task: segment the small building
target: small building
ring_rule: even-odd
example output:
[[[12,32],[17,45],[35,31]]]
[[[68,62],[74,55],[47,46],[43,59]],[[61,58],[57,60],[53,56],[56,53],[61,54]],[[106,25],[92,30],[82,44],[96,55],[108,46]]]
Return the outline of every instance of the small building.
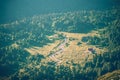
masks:
[[[88,48],[88,52],[89,51],[93,54],[95,54],[95,49],[91,48]]]

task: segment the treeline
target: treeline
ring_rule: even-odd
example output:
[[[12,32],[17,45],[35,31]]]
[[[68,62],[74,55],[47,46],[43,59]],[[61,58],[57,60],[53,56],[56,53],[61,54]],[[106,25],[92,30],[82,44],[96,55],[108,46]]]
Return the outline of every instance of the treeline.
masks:
[[[34,16],[31,18],[26,18],[22,20],[13,22],[14,23],[8,24],[0,25],[0,47],[4,47],[13,43],[16,42],[19,44],[24,46],[27,47],[31,46],[32,43],[35,46],[41,46],[45,45],[45,44],[50,42],[51,41],[47,39],[46,35],[50,35],[54,34],[54,31],[61,31],[77,33],[87,33],[93,30],[106,27],[109,26],[116,26],[116,23],[118,23],[117,25],[119,26],[119,22],[115,19],[118,19],[119,14],[116,8],[111,10],[106,10],[105,12],[101,11],[83,11],[73,12],[54,14],[44,15],[38,16]],[[115,38],[118,40],[118,37]]]
[[[25,66],[31,64],[29,63],[34,63],[34,61],[36,61],[35,65],[38,65],[43,58],[44,60],[44,56],[39,54],[37,55],[31,55],[26,51],[21,48],[11,48],[13,47],[9,48],[9,47],[3,50],[0,49],[0,51],[5,51],[2,53],[0,53],[0,72],[1,70],[0,75],[0,79],[5,78],[3,77],[8,77],[9,76],[10,77],[15,75],[13,74],[17,74],[15,73],[19,72],[20,69],[24,67],[25,69]],[[26,68],[27,70],[27,67]]]
[[[118,20],[115,20],[112,24],[108,25],[108,27],[102,29],[104,30],[99,31],[100,35],[100,38],[99,36],[95,36],[91,37],[92,36],[83,37],[82,40],[84,42],[89,43],[87,44],[94,45],[100,47],[105,47],[110,51],[116,51],[116,49],[119,53],[120,49],[120,28],[119,24],[120,26],[120,21]]]
[[[34,25],[30,25],[30,24],[26,22],[26,23],[17,24],[16,26],[16,24],[14,25],[10,24],[12,25],[5,27],[7,26],[1,26],[0,29],[0,43],[1,41],[0,46],[0,48],[6,47],[12,45],[14,43],[15,43],[23,47],[24,49],[24,47],[37,46],[42,46],[46,44],[51,42],[47,37],[47,35],[51,35],[54,34],[53,30],[46,28],[39,27]]]

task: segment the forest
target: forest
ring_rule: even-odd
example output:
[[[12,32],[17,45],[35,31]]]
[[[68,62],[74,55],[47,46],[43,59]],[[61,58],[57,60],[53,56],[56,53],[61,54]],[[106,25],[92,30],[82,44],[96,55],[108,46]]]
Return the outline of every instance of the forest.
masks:
[[[85,11],[87,10],[79,11],[62,13],[58,13],[48,14],[30,17],[29,18],[25,18],[21,20],[6,24],[0,24],[0,79],[3,80],[31,80],[29,79],[36,80],[96,80],[101,76],[109,72],[112,72],[116,70],[120,70],[120,25],[119,15],[120,9],[116,9],[112,8],[114,9],[103,11],[97,11],[93,10]],[[76,45],[80,46],[84,43],[89,46],[89,45],[101,49],[106,48],[104,49],[108,49],[100,54],[96,52],[93,56],[92,60],[86,59],[83,63],[84,65],[77,63],[73,60],[70,60],[70,62],[65,61],[65,64],[55,65],[57,64],[53,61],[48,60],[46,56],[43,54],[32,55],[24,49],[26,48],[30,48],[36,46],[41,48],[45,46],[55,42],[57,40],[63,40],[64,36],[65,35],[59,34],[58,38],[53,39],[49,39],[48,36],[51,36],[57,34],[57,32],[64,32],[76,34],[86,34],[86,35],[92,32],[93,31],[98,31],[99,36],[88,36],[82,37],[81,41]],[[71,38],[70,37],[71,41],[73,41],[77,39]],[[70,44],[66,44],[68,48]],[[73,54],[74,56],[75,52],[75,50]]]

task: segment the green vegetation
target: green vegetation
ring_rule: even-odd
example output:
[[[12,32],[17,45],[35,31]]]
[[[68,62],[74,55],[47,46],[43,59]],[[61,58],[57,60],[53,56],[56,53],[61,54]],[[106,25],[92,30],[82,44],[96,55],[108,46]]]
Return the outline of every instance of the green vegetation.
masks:
[[[112,10],[100,11],[84,11],[80,11],[64,13],[58,13],[46,15],[34,16],[30,18],[26,18],[22,20],[7,24],[1,24],[0,27],[0,79],[7,80],[5,79],[15,80],[19,79],[23,80],[27,80],[31,79],[36,80],[68,80],[96,80],[98,77],[103,75],[109,72],[120,69],[120,31],[119,10],[117,9],[110,9]],[[93,58],[89,59],[83,56],[84,60],[80,64],[80,60],[74,59],[80,56],[78,55],[82,56],[80,50],[77,56],[75,51],[71,51],[73,52],[73,56],[76,55],[76,57],[74,58],[68,58],[68,63],[66,60],[65,64],[60,63],[62,64],[57,65],[57,63],[53,61],[48,59],[45,55],[41,53],[41,54],[32,55],[23,49],[28,48],[30,48],[35,46],[39,47],[43,47],[51,43],[55,42],[55,40],[59,40],[63,41],[65,39],[65,35],[63,34],[58,34],[56,33],[57,31],[61,32],[65,32],[83,34],[83,33],[87,35],[89,33],[93,31],[98,31],[99,36],[90,36],[92,35],[82,37],[81,41],[77,42],[76,44],[78,48],[83,44],[85,44],[89,46],[94,46],[98,48],[99,49],[107,49],[107,51],[104,51],[100,53],[95,52],[95,54],[89,54],[88,57],[92,55]],[[51,39],[47,37],[49,36],[53,36],[54,35],[57,34],[57,38],[55,35],[54,38],[56,39],[49,40]],[[70,36],[69,41],[75,41],[76,39]],[[66,43],[67,49],[71,43]],[[64,54],[66,54],[65,51]],[[57,45],[59,44],[54,44]],[[70,49],[68,52],[69,53]]]
[[[79,46],[83,43],[80,42],[78,42],[77,45]]]

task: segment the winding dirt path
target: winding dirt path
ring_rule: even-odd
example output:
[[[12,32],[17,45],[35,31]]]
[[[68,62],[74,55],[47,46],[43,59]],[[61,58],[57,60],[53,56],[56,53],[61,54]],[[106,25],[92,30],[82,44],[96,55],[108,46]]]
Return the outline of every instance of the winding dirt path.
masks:
[[[64,41],[57,47],[55,52],[49,56],[49,58],[58,63],[58,64],[62,62],[61,60],[56,58],[56,57],[54,56],[59,55],[63,52],[66,45],[67,42],[68,44],[68,39],[69,38],[65,37]]]

